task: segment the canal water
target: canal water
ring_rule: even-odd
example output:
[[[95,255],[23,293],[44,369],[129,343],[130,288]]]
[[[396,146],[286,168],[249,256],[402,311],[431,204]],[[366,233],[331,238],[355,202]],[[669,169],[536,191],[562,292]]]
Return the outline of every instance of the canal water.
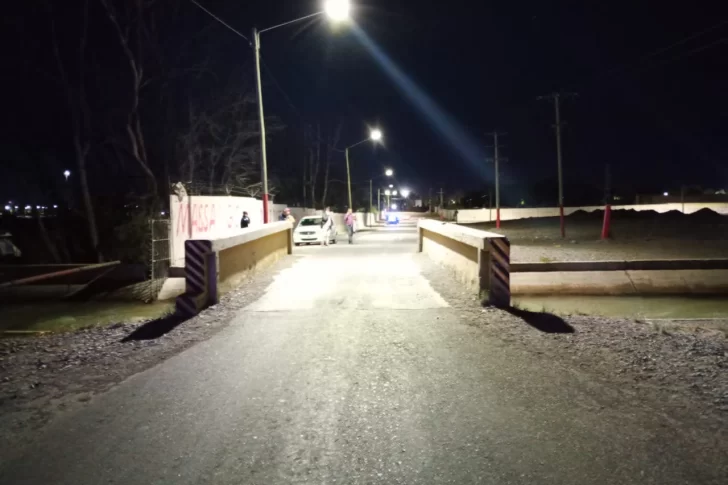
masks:
[[[0,332],[7,332],[11,335],[24,332],[65,331],[73,330],[90,326],[120,323],[146,321],[161,317],[173,311],[175,302],[158,302],[147,304],[139,302],[90,301],[88,302],[42,302],[15,304],[1,304],[0,309]]]
[[[577,314],[599,315],[609,317],[643,318],[656,319],[679,319],[728,318],[728,298],[719,296],[711,297],[651,296],[567,296],[549,295],[547,296],[513,296],[514,304],[528,311],[545,311],[551,313],[564,315]]]

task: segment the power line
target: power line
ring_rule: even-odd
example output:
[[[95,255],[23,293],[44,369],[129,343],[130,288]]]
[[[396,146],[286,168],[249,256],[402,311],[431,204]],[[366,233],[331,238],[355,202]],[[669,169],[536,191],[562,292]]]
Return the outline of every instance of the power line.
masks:
[[[692,34],[684,38],[665,47],[656,50],[641,57],[638,62],[641,62],[664,53],[674,48],[713,31],[723,26],[728,24],[728,20],[721,21],[721,22],[701,31]],[[625,69],[624,67],[622,68],[616,68],[608,72],[607,75],[610,75]],[[714,43],[708,44],[710,45],[716,44]],[[701,50],[705,49],[699,48]]]
[[[195,0],[191,0],[189,1],[198,7],[214,19],[234,33],[247,41],[252,48],[252,42],[243,34],[231,26]]]

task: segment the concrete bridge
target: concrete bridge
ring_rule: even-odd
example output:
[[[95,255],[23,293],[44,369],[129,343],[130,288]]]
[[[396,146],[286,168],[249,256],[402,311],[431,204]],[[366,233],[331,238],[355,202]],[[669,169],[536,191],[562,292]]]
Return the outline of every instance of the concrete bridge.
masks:
[[[221,333],[132,378],[83,407],[52,422],[32,445],[0,460],[0,482],[10,484],[289,484],[499,483],[520,484],[655,484],[718,483],[725,478],[715,464],[721,458],[700,452],[668,418],[653,413],[648,406],[621,400],[618,389],[590,380],[577,370],[566,370],[534,355],[511,348],[465,320],[459,280],[442,271],[434,273],[432,263],[416,251],[419,239],[414,224],[359,233],[354,245],[297,248],[261,297],[237,313]]]

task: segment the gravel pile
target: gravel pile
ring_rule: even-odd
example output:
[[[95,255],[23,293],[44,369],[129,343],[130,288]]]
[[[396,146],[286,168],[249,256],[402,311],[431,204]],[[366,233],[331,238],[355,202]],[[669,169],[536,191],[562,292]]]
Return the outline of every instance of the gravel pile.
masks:
[[[686,215],[676,211],[659,214],[653,211],[620,210],[612,212],[611,238],[606,241],[600,240],[603,216],[603,211],[588,213],[580,210],[566,218],[566,239],[561,239],[559,218],[539,218],[504,221],[498,232],[507,236],[512,243],[511,258],[515,262],[588,261],[646,259],[724,258],[728,253],[728,216],[723,216],[706,208],[693,214]],[[481,223],[467,226],[493,231],[495,223]]]

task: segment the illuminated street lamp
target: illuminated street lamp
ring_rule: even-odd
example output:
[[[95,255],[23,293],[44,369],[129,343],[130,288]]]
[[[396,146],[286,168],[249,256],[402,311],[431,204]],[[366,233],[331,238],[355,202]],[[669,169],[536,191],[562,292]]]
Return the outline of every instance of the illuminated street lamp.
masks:
[[[271,30],[298,22],[321,15],[326,15],[333,21],[341,21],[345,20],[349,17],[350,5],[349,0],[326,0],[324,4],[324,10],[261,30],[254,28],[252,33],[253,37],[253,45],[255,54],[256,82],[259,117],[260,129],[261,151],[261,174],[263,189],[262,197],[263,201],[264,223],[269,223],[268,204],[269,196],[267,166],[266,135],[261,76],[260,59],[260,51],[261,47],[260,38],[260,34]]]
[[[389,177],[393,176],[393,172],[394,173],[392,169],[388,169],[385,171],[385,175]]]
[[[397,190],[393,190],[392,193],[393,196],[397,196],[398,194]]]
[[[347,175],[348,197],[349,204],[349,208],[353,208],[351,190],[350,169],[349,154],[349,150],[359,145],[368,141],[372,141],[376,143],[382,141],[382,133],[380,129],[375,128],[371,130],[369,137],[345,148],[344,152],[345,152]],[[371,189],[370,191],[370,200],[371,198]]]
[[[670,195],[669,194],[668,192],[664,192],[663,195],[664,196],[666,197]]]
[[[410,190],[408,189],[403,189],[401,190],[401,194],[404,198],[408,198],[409,194],[410,194]]]
[[[69,178],[71,174],[72,173],[68,170],[65,170],[63,173],[63,174],[65,178],[67,182]]]

